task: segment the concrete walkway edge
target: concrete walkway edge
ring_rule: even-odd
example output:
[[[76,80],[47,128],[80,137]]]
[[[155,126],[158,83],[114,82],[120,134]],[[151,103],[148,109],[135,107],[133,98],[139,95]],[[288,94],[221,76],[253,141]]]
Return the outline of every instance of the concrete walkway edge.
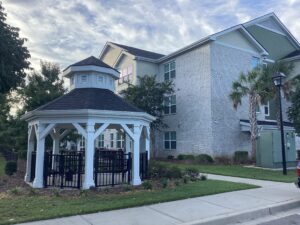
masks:
[[[182,223],[181,225],[217,225],[232,224],[237,223],[248,222],[255,219],[264,217],[272,215],[293,209],[298,208],[299,208],[300,203],[300,199],[295,201],[290,201],[283,203],[278,204],[274,204],[256,209],[254,210],[246,210],[241,212],[235,213],[224,214],[224,215],[212,217],[208,219],[203,219],[186,223]]]

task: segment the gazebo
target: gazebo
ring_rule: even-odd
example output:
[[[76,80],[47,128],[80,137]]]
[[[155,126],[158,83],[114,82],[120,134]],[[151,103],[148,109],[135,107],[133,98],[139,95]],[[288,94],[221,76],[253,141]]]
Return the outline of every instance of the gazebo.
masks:
[[[70,80],[70,91],[66,94],[34,110],[26,113],[22,118],[28,122],[28,141],[27,164],[25,180],[35,188],[42,188],[55,183],[55,179],[59,179],[61,186],[74,187],[71,185],[63,185],[76,179],[76,183],[75,187],[86,189],[97,186],[101,186],[101,177],[96,173],[101,173],[106,175],[106,179],[112,180],[112,184],[119,183],[115,175],[122,174],[120,179],[124,181],[124,176],[129,178],[125,181],[135,185],[141,185],[140,169],[141,167],[140,158],[142,152],[147,154],[147,161],[150,155],[150,123],[156,118],[128,103],[115,93],[115,82],[119,77],[119,72],[95,57],[91,56],[66,68],[63,72],[63,76]],[[95,150],[95,141],[99,135],[103,133],[107,129],[114,129],[121,130],[127,135],[125,136],[126,148],[122,151],[112,151],[100,149]],[[74,130],[85,138],[85,152],[61,153],[59,149],[61,140],[72,131]],[[45,139],[49,134],[53,142],[51,152],[45,151]]]

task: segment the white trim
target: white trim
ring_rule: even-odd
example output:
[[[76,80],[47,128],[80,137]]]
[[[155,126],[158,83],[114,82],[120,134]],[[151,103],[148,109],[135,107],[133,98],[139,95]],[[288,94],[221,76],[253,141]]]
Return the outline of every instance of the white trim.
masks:
[[[31,121],[35,119],[46,118],[50,119],[51,118],[61,119],[61,123],[62,123],[68,119],[72,119],[76,118],[81,117],[85,119],[88,117],[92,117],[93,116],[99,119],[103,118],[108,119],[118,119],[139,120],[143,120],[147,122],[151,122],[157,119],[153,116],[144,112],[133,112],[121,111],[99,110],[84,109],[80,109],[78,110],[47,110],[35,111],[31,111],[27,113],[21,117],[22,120]]]
[[[127,134],[133,139],[134,139],[134,133],[130,130],[126,124],[120,124]]]
[[[287,58],[280,60],[279,61],[283,62],[287,62],[291,61],[300,60],[300,55],[296,55],[298,56],[295,56]]]
[[[72,123],[73,125],[82,136],[84,136],[84,138],[87,138],[87,132],[86,131],[80,124],[76,123]]]
[[[98,128],[94,135],[94,139],[95,139],[99,136],[100,136],[103,131],[110,125],[109,123],[105,123],[99,128]]]
[[[110,75],[115,78],[118,79],[119,77],[119,72],[114,69],[108,68],[92,65],[89,65],[85,66],[70,66],[65,70],[63,72],[63,77],[69,77],[75,72],[85,72],[89,71],[103,73]]]
[[[252,51],[251,50],[238,47],[228,44],[218,41],[216,41],[213,43],[220,45],[231,48],[242,51],[253,54],[256,56],[254,57],[259,57],[261,56],[258,52]]]
[[[54,123],[52,123],[48,125],[41,133],[39,137],[39,139],[44,138],[48,135],[50,131],[54,128],[56,124]]]
[[[209,35],[208,37],[203,38],[198,41],[195,42],[176,51],[165,56],[161,58],[156,61],[157,63],[161,63],[171,58],[188,51],[196,47],[198,47],[209,42],[210,41],[212,41],[212,39]]]
[[[127,51],[121,48],[122,49],[120,53],[116,59],[112,67],[115,67],[113,68],[117,67],[118,64],[121,59],[122,59],[123,55],[130,57],[133,61],[135,57],[135,56],[131,54]]]
[[[287,35],[281,32],[271,28],[265,26],[260,24],[256,24],[254,25],[270,31],[277,34],[285,36],[287,36]]]
[[[286,32],[287,36],[287,37],[292,43],[296,49],[300,49],[300,45],[296,38],[295,38],[287,28],[280,20],[276,15],[276,14],[272,12],[272,13],[267,14],[260,17],[254,19],[243,24],[243,26],[248,27],[255,24],[256,26],[256,24],[266,20],[269,18],[273,18],[282,29]]]

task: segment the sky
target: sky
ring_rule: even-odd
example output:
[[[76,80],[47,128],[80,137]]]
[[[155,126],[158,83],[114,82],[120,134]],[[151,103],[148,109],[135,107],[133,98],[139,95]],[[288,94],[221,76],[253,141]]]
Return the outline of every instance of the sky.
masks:
[[[37,70],[41,59],[59,64],[62,69],[71,64],[93,55],[98,57],[103,47],[107,41],[115,42],[164,54],[168,54],[204,37],[237,24],[242,23],[267,13],[274,12],[298,40],[300,40],[300,0],[190,0],[87,0],[1,0],[7,14],[7,22],[11,25],[20,28],[20,35],[28,39],[26,44],[31,54],[31,66]]]

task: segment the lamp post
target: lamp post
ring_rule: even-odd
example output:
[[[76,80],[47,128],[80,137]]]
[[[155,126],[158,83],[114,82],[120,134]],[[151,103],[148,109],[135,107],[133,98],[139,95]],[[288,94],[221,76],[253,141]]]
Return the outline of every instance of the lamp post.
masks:
[[[274,83],[278,90],[278,95],[280,115],[280,121],[281,139],[282,157],[283,174],[286,175],[287,175],[286,161],[285,148],[284,131],[282,115],[282,111],[281,96],[281,88],[283,83],[283,79],[286,77],[283,73],[279,72],[277,72],[273,74],[272,78]]]

